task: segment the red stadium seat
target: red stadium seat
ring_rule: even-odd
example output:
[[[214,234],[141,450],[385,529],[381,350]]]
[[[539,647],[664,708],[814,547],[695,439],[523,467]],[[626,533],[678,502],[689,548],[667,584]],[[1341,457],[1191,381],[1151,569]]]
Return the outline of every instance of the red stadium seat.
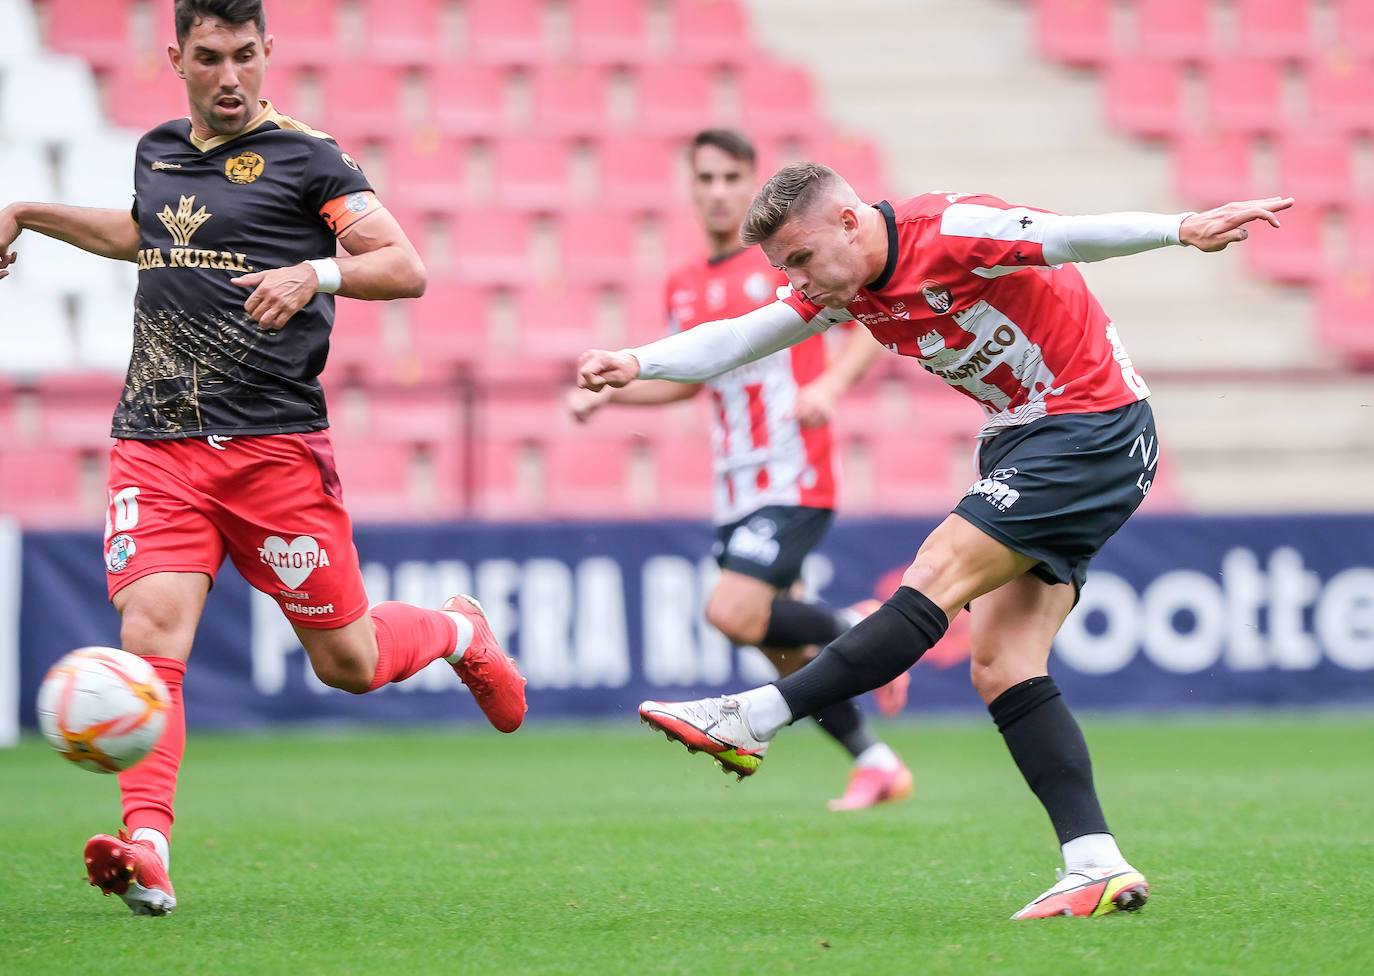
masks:
[[[610,80],[607,69],[593,64],[583,64],[559,61],[538,65],[531,71],[531,85],[534,127],[548,135],[591,138],[605,132],[612,124],[609,102]]]
[[[6,444],[0,455],[0,513],[10,515],[29,527],[72,525],[93,526],[103,506],[104,474],[108,467],[108,450],[84,450],[56,445]]]
[[[1113,34],[1112,15],[1113,0],[1035,0],[1035,30],[1038,47],[1042,54],[1056,61],[1079,67],[1099,66],[1110,60],[1116,48]]]
[[[1374,273],[1366,269],[1332,275],[1323,281],[1317,292],[1318,332],[1322,339],[1341,350],[1352,364],[1363,369],[1374,368]]]
[[[438,137],[425,131],[416,131],[411,134],[410,145],[397,147],[390,155],[385,203],[396,211],[451,212],[459,210],[470,197],[466,170],[467,144],[457,137]]]
[[[505,354],[518,356],[522,360],[537,361],[541,360],[567,364],[566,376],[572,377],[575,360],[586,349],[600,346],[594,297],[591,289],[584,287],[541,287],[531,285],[518,290],[514,295],[518,329],[514,346],[504,348]]]
[[[504,135],[493,143],[491,156],[497,198],[503,206],[532,210],[557,210],[575,197],[572,173],[573,145],[563,137],[532,133]]]
[[[675,59],[699,64],[741,66],[759,55],[753,44],[747,13],[737,0],[672,0],[671,7],[673,38],[673,55]]]
[[[644,210],[660,212],[668,209],[684,196],[683,179],[678,169],[679,160],[670,141],[629,134],[612,134],[599,139],[595,146],[599,178],[599,199],[608,206],[623,210]]]
[[[1251,134],[1276,132],[1285,126],[1285,107],[1283,101],[1283,68],[1277,61],[1247,56],[1212,60],[1205,69],[1207,124],[1221,130]]]
[[[816,137],[811,142],[809,158],[833,168],[850,184],[863,200],[873,202],[883,198],[891,192],[877,146],[867,138],[844,134]]]
[[[578,432],[575,436],[550,438],[542,442],[546,467],[545,512],[555,517],[616,518],[647,514],[656,508],[657,493],[642,441],[614,434],[602,434],[593,427]]]
[[[1364,199],[1349,205],[1344,212],[1345,241],[1348,261],[1352,267],[1374,269],[1374,199]]]
[[[80,56],[98,70],[114,70],[135,59],[132,20],[135,0],[106,0],[97,4],[86,0],[45,0],[42,6],[46,13],[46,44],[55,50]]]
[[[704,424],[695,431],[653,438],[648,445],[652,460],[656,489],[653,510],[655,514],[704,519],[710,516],[714,502],[713,454],[709,432]]]
[[[1278,231],[1261,222],[1256,222],[1245,245],[1244,251],[1251,268],[1265,277],[1288,284],[1311,284],[1329,273],[1330,260],[1325,245],[1325,217],[1320,209],[1300,203],[1278,215],[1282,226]]]
[[[459,280],[443,278],[430,281],[424,296],[406,305],[409,328],[409,349],[422,360],[447,363],[453,365],[482,364],[491,346],[487,316],[488,289]]]
[[[1318,49],[1312,22],[1312,4],[1303,0],[1232,0],[1236,22],[1236,51],[1245,57],[1277,60],[1303,60],[1316,56]]]
[[[443,16],[444,0],[363,0],[364,44],[363,54],[369,60],[395,65],[424,66],[440,62],[451,52],[446,49]]]
[[[1365,0],[1335,0],[1336,32],[1340,45],[1358,56],[1374,57],[1374,5]]]
[[[1306,73],[1309,113],[1311,120],[1321,126],[1345,132],[1359,132],[1374,133],[1374,58],[1358,59],[1343,51],[1332,51],[1329,56],[1311,65]]]
[[[1113,125],[1123,131],[1139,137],[1154,138],[1173,137],[1188,126],[1183,96],[1183,68],[1177,61],[1161,58],[1135,57],[1120,57],[1106,65],[1106,96],[1108,116]]]
[[[716,106],[714,70],[709,66],[667,61],[644,65],[634,72],[637,105],[636,116],[636,131],[671,138],[688,138],[704,128],[722,121]]]
[[[290,0],[266,5],[268,34],[275,36],[272,58],[273,66],[306,65],[321,68],[340,61],[342,45],[337,14],[340,6],[339,0]]]
[[[83,373],[48,375],[37,381],[34,386],[38,417],[37,435],[44,443],[94,451],[106,451],[111,445],[111,425],[113,412],[123,390],[124,376],[111,373]]]
[[[641,0],[571,0],[570,12],[571,55],[574,61],[595,65],[637,65],[654,58],[656,53],[650,42],[645,3]]]
[[[1147,56],[1196,61],[1206,60],[1215,50],[1212,29],[1210,4],[1196,0],[1135,0],[1136,52]]]
[[[472,137],[491,137],[511,128],[506,112],[507,70],[499,66],[463,61],[445,61],[425,67],[423,74],[427,100],[425,121],[445,134]]]
[[[802,137],[824,126],[824,121],[809,73],[805,67],[761,57],[745,65],[735,75],[743,128],[753,139]]]
[[[188,117],[189,111],[185,84],[174,74],[169,64],[148,59],[133,59],[114,65],[100,75],[105,116],[114,123],[145,131],[169,120]]]
[[[345,147],[369,140],[387,140],[404,124],[402,93],[405,72],[396,66],[364,61],[341,61],[327,66],[320,73],[323,98],[321,117],[317,127],[327,132]]]
[[[548,45],[545,18],[547,4],[542,0],[465,0],[462,6],[464,14],[468,56],[483,62],[506,65],[534,65],[547,60],[551,53]]]
[[[474,445],[472,480],[475,489],[471,514],[488,519],[528,519],[545,517],[546,463],[540,440],[507,435],[495,426],[484,423]]]
[[[468,208],[459,213],[455,222],[450,224],[452,250],[454,265],[451,273],[456,279],[470,284],[520,286],[533,278],[533,220],[526,214],[507,208]]]
[[[1246,199],[1255,191],[1250,139],[1236,133],[1203,131],[1185,133],[1173,143],[1174,182],[1179,192],[1193,207],[1204,209],[1234,200]]]
[[[565,279],[578,285],[601,284],[618,284],[636,272],[636,222],[630,215],[604,207],[589,206],[565,209],[558,216],[558,229],[562,274]]]
[[[1312,207],[1339,207],[1355,194],[1350,141],[1344,135],[1296,130],[1287,133],[1277,141],[1276,150],[1279,185],[1284,195],[1293,196]]]

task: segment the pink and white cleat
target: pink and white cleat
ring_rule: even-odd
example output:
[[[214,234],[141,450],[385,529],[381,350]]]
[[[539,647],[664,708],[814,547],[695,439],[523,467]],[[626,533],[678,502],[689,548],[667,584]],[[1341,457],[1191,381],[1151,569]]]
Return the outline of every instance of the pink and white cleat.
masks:
[[[1087,868],[1066,872],[1057,869],[1058,881],[1043,894],[1011,917],[1016,920],[1063,916],[1096,916],[1121,911],[1137,911],[1143,907],[1149,896],[1149,886],[1144,876],[1124,862],[1111,868]]]
[[[84,857],[91,886],[99,887],[105,895],[118,894],[135,915],[168,915],[176,906],[175,894],[164,863],[149,839],[134,840],[121,828],[117,837],[101,834],[91,837],[85,846]]]
[[[827,807],[833,811],[851,811],[865,809],[884,803],[896,801],[908,797],[913,793],[914,783],[912,774],[904,764],[899,764],[896,769],[888,770],[875,767],[855,767],[843,795],[828,802]]]
[[[479,603],[468,595],[451,597],[442,605],[441,610],[462,614],[471,623],[473,631],[471,642],[461,658],[451,666],[468,688],[491,724],[501,732],[513,732],[521,725],[526,712],[525,681],[513,660],[502,651],[492,632]]]

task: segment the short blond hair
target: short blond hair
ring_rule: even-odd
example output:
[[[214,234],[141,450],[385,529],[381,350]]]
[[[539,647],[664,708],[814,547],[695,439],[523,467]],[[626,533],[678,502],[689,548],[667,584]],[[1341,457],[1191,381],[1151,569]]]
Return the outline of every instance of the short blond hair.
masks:
[[[835,171],[824,165],[807,161],[800,161],[786,165],[775,173],[756,194],[742,222],[740,240],[747,246],[756,245],[773,236],[792,217],[806,212],[813,202],[829,188],[842,180]]]

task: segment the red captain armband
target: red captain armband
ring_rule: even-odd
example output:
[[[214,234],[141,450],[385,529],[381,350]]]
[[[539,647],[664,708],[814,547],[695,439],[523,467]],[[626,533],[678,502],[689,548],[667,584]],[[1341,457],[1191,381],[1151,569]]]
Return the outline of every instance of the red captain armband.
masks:
[[[384,208],[372,190],[362,190],[343,195],[327,202],[320,210],[320,214],[337,238],[341,238],[362,218]]]

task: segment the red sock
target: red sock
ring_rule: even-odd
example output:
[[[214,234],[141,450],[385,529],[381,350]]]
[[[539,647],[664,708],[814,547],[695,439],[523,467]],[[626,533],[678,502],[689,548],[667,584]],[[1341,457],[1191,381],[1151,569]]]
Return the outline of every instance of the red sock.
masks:
[[[169,693],[170,707],[165,730],[154,750],[138,764],[119,774],[124,823],[130,831],[145,827],[157,830],[170,839],[173,816],[173,805],[177,776],[184,752],[186,735],[182,691],[186,663],[175,659],[142,654],[163,681]]]
[[[372,691],[389,682],[400,681],[411,676],[435,660],[452,654],[457,640],[457,627],[445,613],[398,602],[384,602],[372,607],[371,614],[377,636],[378,654],[377,671],[368,690]]]

